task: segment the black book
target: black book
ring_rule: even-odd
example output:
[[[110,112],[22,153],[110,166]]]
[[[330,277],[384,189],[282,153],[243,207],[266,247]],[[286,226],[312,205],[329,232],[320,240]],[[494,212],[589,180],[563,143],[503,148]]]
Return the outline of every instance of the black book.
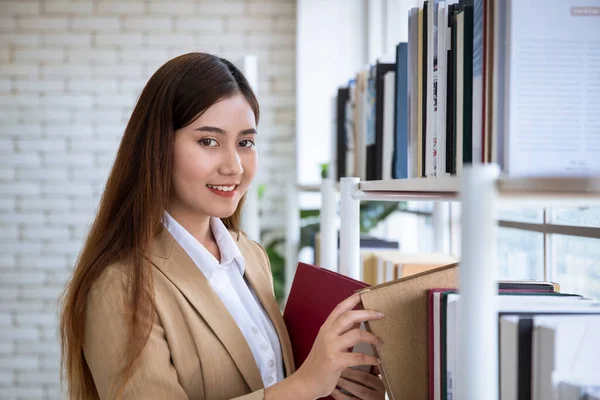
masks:
[[[349,88],[339,88],[338,91],[336,103],[336,136],[337,142],[336,146],[337,160],[337,180],[339,181],[341,177],[346,177],[346,164],[347,141],[346,122],[346,105],[349,99]]]
[[[395,63],[385,63],[377,62],[374,73],[375,85],[375,143],[367,147],[367,180],[378,180],[382,179],[383,140],[384,96],[384,77],[387,72],[395,71]]]
[[[447,84],[446,95],[446,133],[447,137],[446,142],[446,172],[450,174],[456,174],[454,159],[455,161],[454,145],[456,141],[456,137],[453,124],[454,102],[454,40],[452,40],[453,36],[451,36],[451,45],[449,50],[447,50],[447,61],[446,80]],[[454,33],[453,17],[455,9],[455,4],[450,4],[448,7],[448,27],[451,28],[451,32]]]
[[[472,118],[473,98],[472,94],[473,80],[473,4],[465,4],[464,9],[464,69],[463,73],[464,91],[463,122],[463,163],[467,164],[471,164],[473,160]]]
[[[533,318],[520,318],[518,324],[518,361],[517,365],[518,377],[518,391],[517,398],[520,400],[527,400],[531,399],[532,361]]]
[[[456,157],[457,153],[457,133],[456,126],[457,122],[456,118],[457,114],[456,96],[457,86],[457,73],[456,69],[457,61],[457,30],[456,15],[459,9],[458,5],[452,5],[449,17],[449,22],[451,30],[451,50],[449,53],[449,74],[448,95],[448,99],[449,111],[447,115],[449,118],[449,123],[447,126],[449,129],[448,136],[449,140],[447,139],[451,146],[450,153],[450,157],[451,173],[456,175],[457,171]]]

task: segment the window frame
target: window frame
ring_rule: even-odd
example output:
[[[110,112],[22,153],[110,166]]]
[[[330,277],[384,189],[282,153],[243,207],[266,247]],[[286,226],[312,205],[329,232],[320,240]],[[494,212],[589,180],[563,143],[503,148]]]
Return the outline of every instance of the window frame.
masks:
[[[542,222],[525,222],[501,218],[496,221],[499,228],[506,228],[524,231],[541,233],[543,236],[543,263],[543,275],[544,279],[549,281],[553,279],[552,262],[552,241],[553,235],[559,235],[585,238],[600,239],[600,227],[594,227],[551,223],[552,208],[542,208]],[[450,249],[454,248],[453,243],[460,242],[455,233],[453,233],[457,221],[456,209],[452,207],[445,227],[450,240]],[[426,218],[434,218],[435,210],[433,211],[425,211],[403,210],[399,212],[417,215]],[[460,253],[456,255],[460,258]]]

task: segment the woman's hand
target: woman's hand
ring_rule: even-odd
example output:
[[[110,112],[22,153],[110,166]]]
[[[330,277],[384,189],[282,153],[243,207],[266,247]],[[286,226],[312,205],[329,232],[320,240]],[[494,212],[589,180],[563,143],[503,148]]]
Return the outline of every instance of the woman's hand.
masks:
[[[364,400],[383,400],[385,397],[385,388],[382,379],[378,376],[366,372],[350,369],[346,369],[342,374],[337,386],[347,392],[351,393],[354,397],[348,395],[337,389],[334,390],[331,395],[335,400],[347,400],[357,398]]]
[[[339,304],[332,312],[321,328],[309,355],[295,375],[303,381],[307,388],[311,389],[311,397],[316,398],[331,395],[339,381],[342,374],[348,367],[363,365],[380,365],[380,360],[367,354],[347,352],[349,348],[353,348],[357,343],[366,343],[377,346],[383,344],[381,340],[372,333],[356,328],[361,322],[382,319],[384,314],[368,310],[353,310],[354,307],[360,303],[360,297],[357,293]]]

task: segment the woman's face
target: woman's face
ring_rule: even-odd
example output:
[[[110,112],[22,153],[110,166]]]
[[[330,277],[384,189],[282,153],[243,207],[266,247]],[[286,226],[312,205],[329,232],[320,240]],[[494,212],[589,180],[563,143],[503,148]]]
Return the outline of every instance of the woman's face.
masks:
[[[237,94],[213,105],[189,125],[175,132],[173,176],[174,192],[169,209],[198,216],[212,216],[222,218],[230,217],[235,211],[241,198],[247,190],[256,172],[258,161],[258,155],[256,147],[256,121],[251,107],[242,94]]]

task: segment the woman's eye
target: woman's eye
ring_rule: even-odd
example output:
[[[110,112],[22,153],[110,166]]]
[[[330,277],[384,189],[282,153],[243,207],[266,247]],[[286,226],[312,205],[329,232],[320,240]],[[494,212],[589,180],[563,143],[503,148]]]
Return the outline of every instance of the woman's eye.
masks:
[[[240,142],[240,146],[244,148],[250,148],[254,146],[255,144],[253,140],[250,140],[246,139],[248,140],[243,140]]]
[[[217,141],[214,139],[207,138],[199,140],[199,143],[206,147],[214,147],[217,145]]]

